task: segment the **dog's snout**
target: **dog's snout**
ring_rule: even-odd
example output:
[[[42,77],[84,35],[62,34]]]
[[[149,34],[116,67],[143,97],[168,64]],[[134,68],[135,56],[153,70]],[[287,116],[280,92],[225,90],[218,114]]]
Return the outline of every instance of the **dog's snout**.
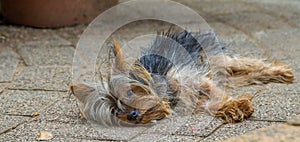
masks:
[[[140,112],[136,110],[132,110],[127,116],[127,119],[130,120],[136,120],[140,113]]]

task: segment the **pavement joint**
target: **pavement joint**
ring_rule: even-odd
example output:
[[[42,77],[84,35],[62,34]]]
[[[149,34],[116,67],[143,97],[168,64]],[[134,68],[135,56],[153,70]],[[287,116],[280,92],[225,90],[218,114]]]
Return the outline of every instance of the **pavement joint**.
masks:
[[[12,90],[27,91],[42,91],[57,92],[67,92],[70,90],[61,90],[53,89],[39,88],[29,88],[31,89],[25,88],[7,88],[8,90]]]
[[[24,120],[26,121],[23,121],[15,125],[10,127],[11,128],[8,128],[5,130],[1,132],[0,131],[0,136],[3,134],[7,133],[11,131],[24,124],[28,122],[28,120]]]
[[[271,57],[270,56],[267,51],[266,49],[268,48],[261,42],[263,41],[261,41],[253,36],[253,35],[245,30],[244,31],[241,27],[240,29],[239,27],[229,23],[230,22],[227,22],[219,18],[217,18],[218,21],[223,23],[224,24],[233,28],[239,31],[240,31],[248,37],[249,37],[250,40],[259,46],[263,53],[263,56],[267,57]]]
[[[202,135],[196,134],[192,134],[190,135],[188,134],[174,133],[170,135],[179,136],[194,136],[203,137],[204,140],[207,136],[208,137],[214,133],[219,129],[223,127],[223,126],[227,124],[225,123],[223,123],[221,124],[212,130],[210,133]]]
[[[270,122],[282,122],[284,123],[288,120],[278,120],[263,118],[265,119],[255,118],[250,118],[252,117],[248,118],[247,120],[252,121],[257,121]]]
[[[29,120],[25,120],[5,130],[1,132],[0,133],[0,137],[3,134],[7,133],[21,126],[22,125],[30,123],[38,119],[40,116],[39,112],[35,112],[35,113],[29,115],[25,114],[26,115],[22,114],[2,114],[5,115],[17,116],[30,117],[30,119]],[[55,101],[49,105],[46,106],[39,111],[47,110],[45,112],[50,109],[51,109],[52,106],[54,106],[54,104],[58,103],[59,100]]]
[[[120,141],[118,142],[123,141],[125,142],[129,140],[121,140],[111,139],[105,138],[91,137],[69,137],[59,136],[62,138],[70,138],[75,139],[88,140],[103,141]]]

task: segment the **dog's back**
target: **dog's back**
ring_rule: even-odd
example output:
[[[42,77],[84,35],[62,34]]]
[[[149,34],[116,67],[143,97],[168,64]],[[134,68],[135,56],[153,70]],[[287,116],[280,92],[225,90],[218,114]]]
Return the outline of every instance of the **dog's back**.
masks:
[[[208,62],[210,56],[222,53],[230,54],[230,51],[221,43],[217,39],[215,33],[211,32],[203,33],[192,33],[185,31],[180,33],[169,30],[168,32],[158,35],[152,44],[150,48],[145,49],[143,55],[140,59],[141,64],[145,67],[149,73],[159,75],[166,76],[171,69],[176,69],[177,72],[181,72],[179,71],[182,70],[190,69],[194,71],[196,70],[198,74],[204,74],[209,71]]]

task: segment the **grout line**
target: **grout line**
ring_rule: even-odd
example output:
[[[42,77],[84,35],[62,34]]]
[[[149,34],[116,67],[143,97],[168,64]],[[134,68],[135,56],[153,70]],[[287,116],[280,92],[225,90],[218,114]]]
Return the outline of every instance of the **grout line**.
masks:
[[[17,114],[3,113],[5,114],[0,114],[1,115],[14,116],[19,116],[28,117],[32,118],[38,116],[39,114],[38,113],[28,114]]]
[[[219,129],[225,125],[225,123],[223,123],[221,124],[210,132],[210,133],[204,136],[204,138],[206,138],[210,136]]]
[[[21,125],[26,123],[30,121],[24,120],[26,121],[23,121],[5,130],[1,132],[0,131],[0,135],[7,133],[15,129]]]
[[[0,83],[11,83],[13,81],[0,81]]]
[[[52,89],[40,88],[32,88],[26,89],[28,88],[7,88],[8,90],[12,90],[27,91],[42,91],[57,92],[68,92],[68,90],[56,90]]]
[[[70,138],[75,139],[90,140],[105,141],[128,141],[126,140],[119,140],[107,138],[103,138],[93,137],[70,137],[60,136],[60,138]]]
[[[21,115],[17,114],[10,114],[8,115],[15,116],[19,116],[30,117],[28,116],[32,117],[28,120],[22,121],[22,122],[17,124],[17,125],[11,127],[1,132],[0,131],[0,135],[7,133],[11,131],[24,124],[26,124],[34,121],[41,115],[37,112],[36,112],[31,115],[25,115],[19,114]],[[51,107],[52,106],[58,102],[60,100],[56,100],[58,101],[55,101],[49,105],[41,109],[41,110],[45,110],[46,108],[50,109]]]
[[[266,119],[253,118],[250,118],[246,120],[252,121],[256,121],[269,122],[281,122],[286,123],[286,120],[280,120]]]

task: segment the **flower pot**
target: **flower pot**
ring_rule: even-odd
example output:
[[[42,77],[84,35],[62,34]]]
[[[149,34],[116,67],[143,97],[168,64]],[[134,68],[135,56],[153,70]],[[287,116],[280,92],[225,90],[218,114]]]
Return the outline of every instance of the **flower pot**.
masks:
[[[102,12],[118,3],[118,0],[1,0],[2,14],[4,18],[9,22],[17,24],[32,26],[37,27],[58,27],[92,22],[91,21]]]

